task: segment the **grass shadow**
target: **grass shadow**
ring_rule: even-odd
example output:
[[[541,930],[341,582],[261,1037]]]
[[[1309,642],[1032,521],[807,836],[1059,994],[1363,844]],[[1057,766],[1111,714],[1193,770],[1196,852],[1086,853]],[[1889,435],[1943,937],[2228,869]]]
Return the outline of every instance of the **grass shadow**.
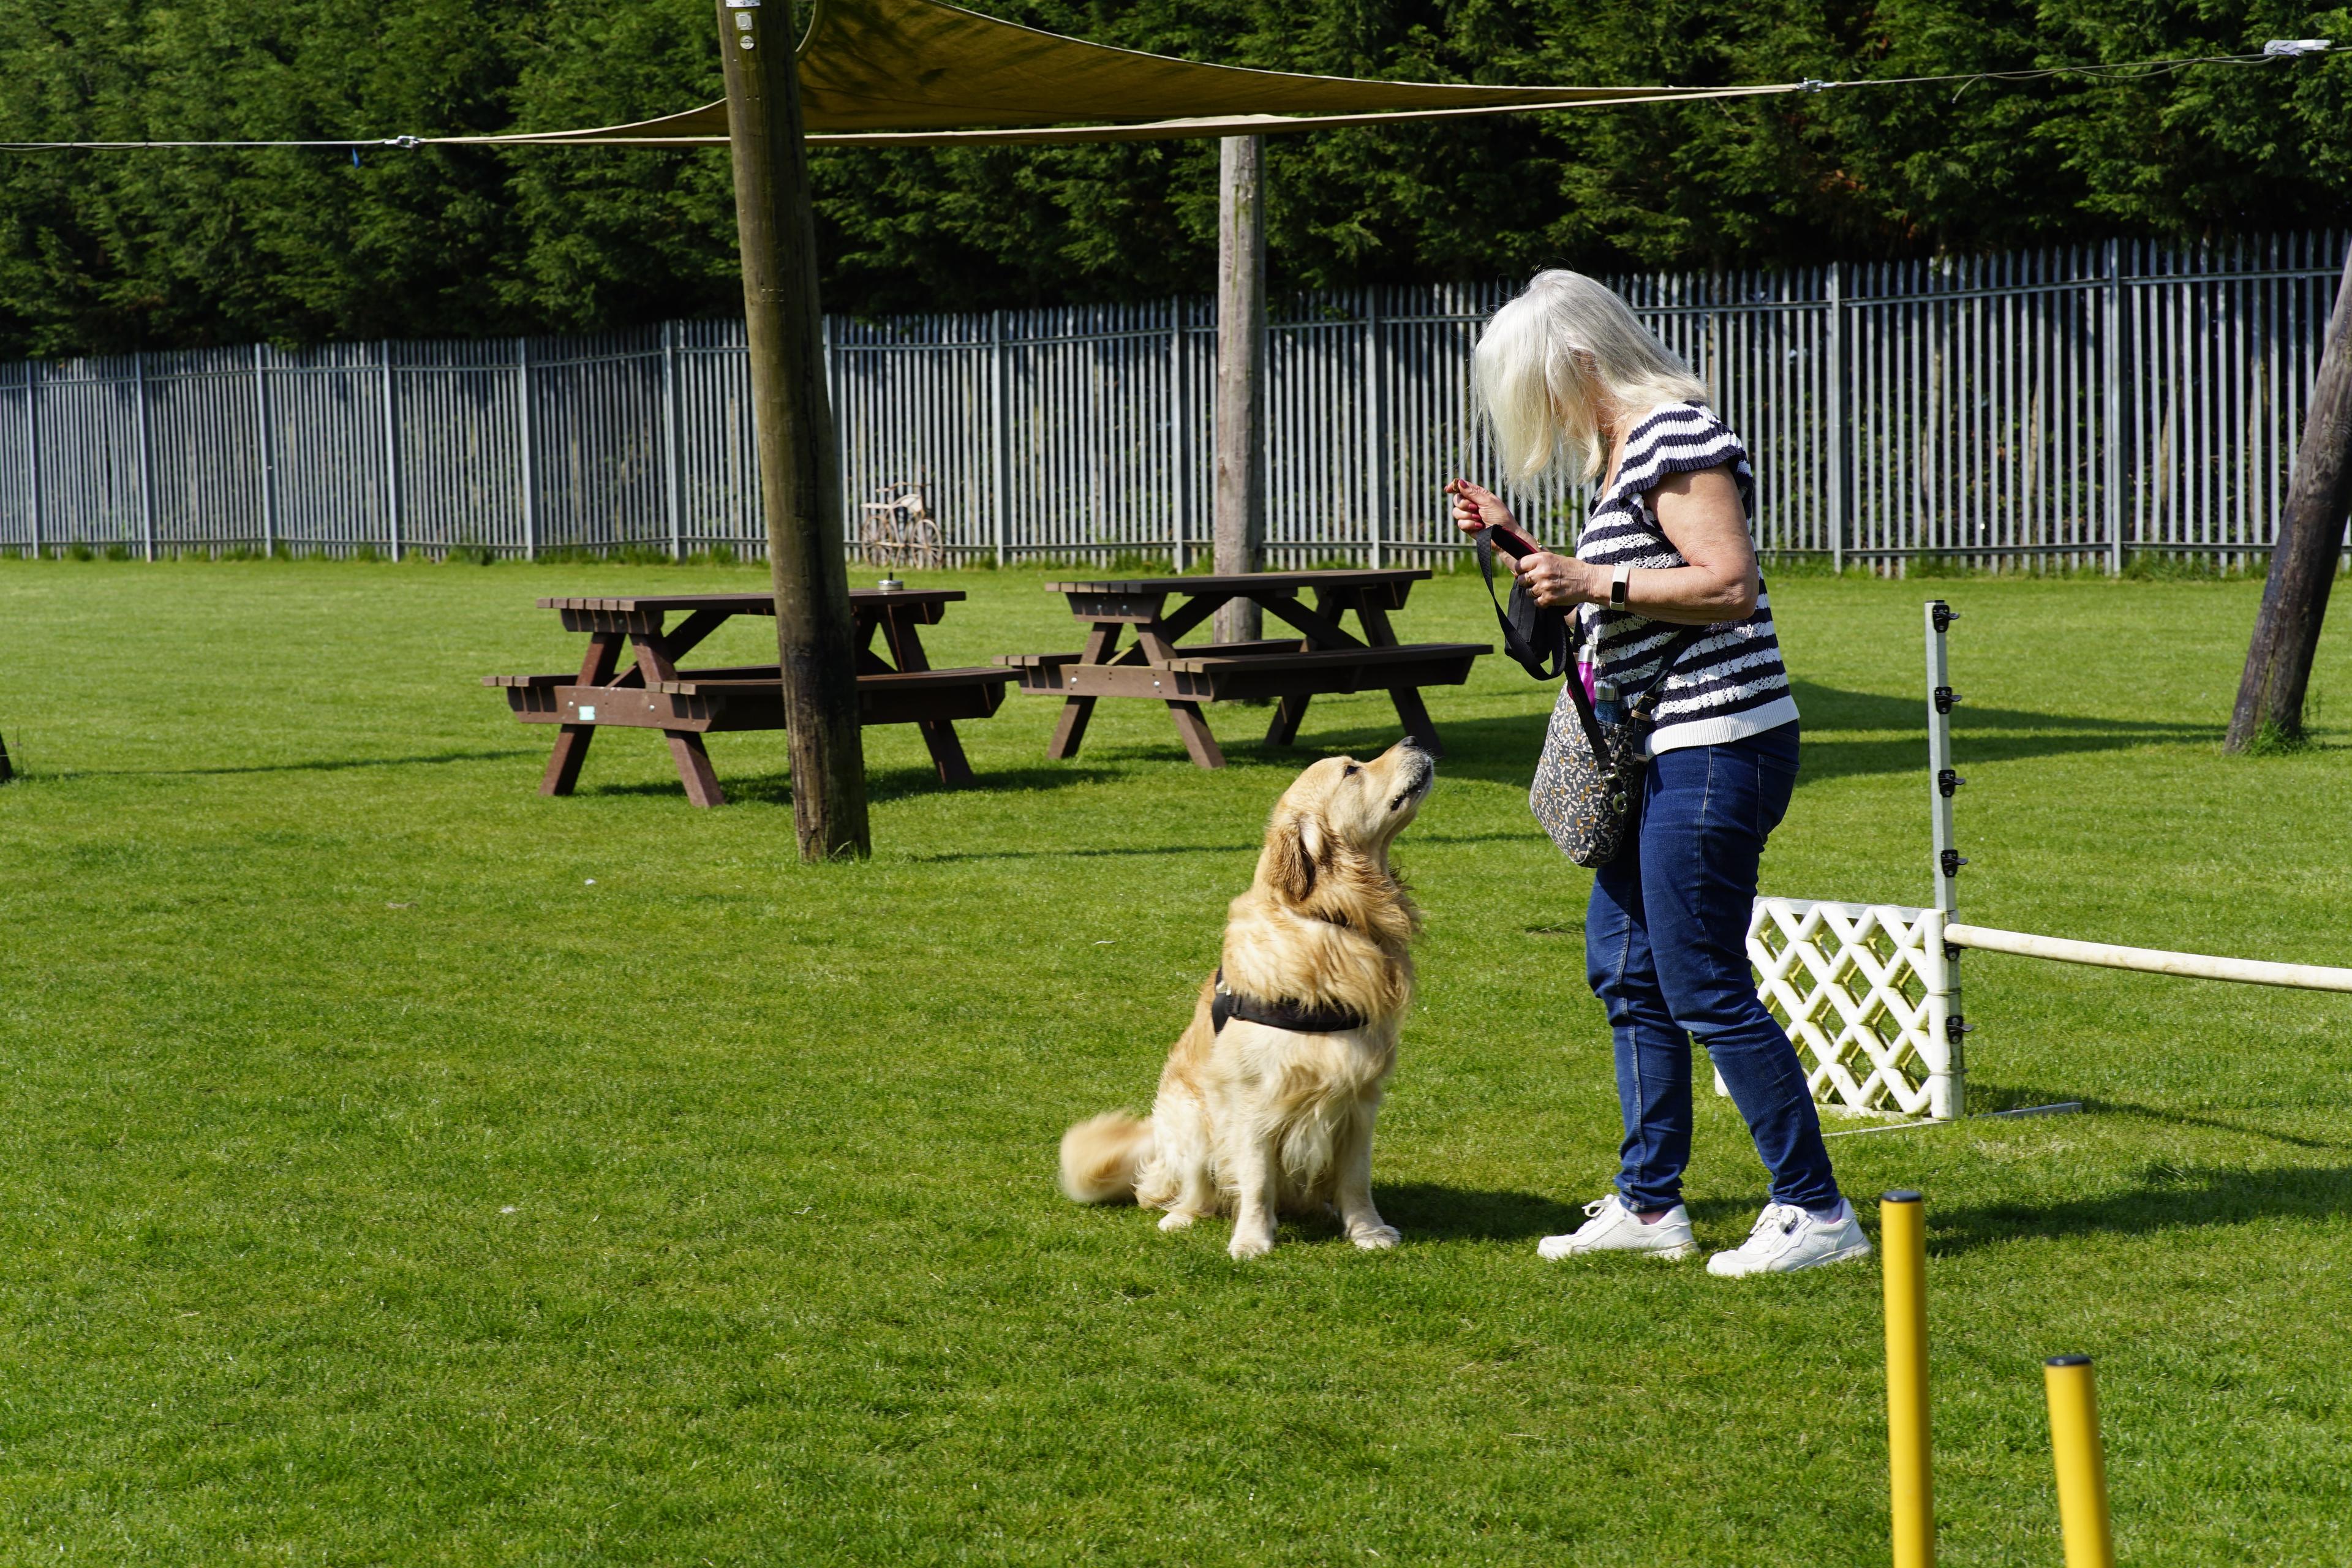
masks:
[[[1381,1184],[1375,1170],[1373,1194],[1383,1216],[1412,1239],[1519,1241],[1572,1230],[1585,1222],[1580,1205],[1525,1192],[1468,1189],[1432,1183]]]
[[[1929,1212],[1928,1249],[1942,1257],[2012,1240],[2100,1234],[2136,1236],[2184,1227],[2239,1225],[2267,1219],[2327,1219],[2340,1217],[2352,1205],[2352,1166],[2247,1170],[2172,1165],[2158,1161],[2140,1167],[2137,1184],[2109,1195],[2047,1203],[2003,1203]]]
[[[540,750],[506,749],[497,750],[455,751],[389,758],[329,758],[290,763],[160,769],[71,769],[68,775],[104,777],[173,777],[214,776],[306,772],[333,772],[373,768],[440,765],[466,762],[544,756]]]
[[[927,863],[1102,858],[1151,858],[1202,854],[1257,854],[1262,845],[1255,837],[1248,841],[1225,844],[1168,845],[1059,847],[945,852],[907,856],[907,859]],[[1497,833],[1419,836],[1409,833],[1399,840],[1396,851],[1400,866],[1409,872],[1412,851],[1419,846],[1526,842],[1534,835],[1528,833]]]
[[[2141,1104],[2099,1098],[2042,1086],[2014,1087],[1979,1084],[1972,1080],[1969,1086],[1968,1103],[1970,1116],[2079,1100],[2085,1114],[2128,1117],[2173,1126],[2189,1127],[2267,1140],[2311,1151],[2352,1149],[2352,1142],[2307,1137],[2209,1116],[2167,1110]]]
[[[1521,1241],[1575,1231],[1586,1222],[1582,1204],[1518,1191],[1466,1189],[1435,1183],[1381,1184],[1375,1171],[1374,1195],[1382,1215],[1410,1239]],[[1707,1225],[1747,1221],[1756,1205],[1739,1197],[1685,1200],[1694,1223]]]
[[[1069,787],[1076,784],[1116,782],[1127,775],[1114,770],[1066,764],[976,771],[973,783],[957,787],[942,783],[929,766],[878,768],[868,771],[867,795],[868,803],[884,803],[915,796],[1026,792]],[[728,805],[790,807],[793,796],[788,771],[735,777],[720,776]],[[674,779],[583,785],[578,793],[588,795],[630,796],[671,795],[685,798],[681,782]]]
[[[1926,768],[1924,700],[1849,690],[1800,679],[1792,681],[1805,740],[1800,785],[1850,776],[1919,773]],[[2221,723],[2125,720],[1964,704],[1955,711],[1955,734],[1969,761],[1981,763],[2161,745],[2218,746],[2224,732]],[[1549,721],[1546,711],[1451,720],[1440,727],[1449,750],[1440,773],[1523,787],[1530,781]]]

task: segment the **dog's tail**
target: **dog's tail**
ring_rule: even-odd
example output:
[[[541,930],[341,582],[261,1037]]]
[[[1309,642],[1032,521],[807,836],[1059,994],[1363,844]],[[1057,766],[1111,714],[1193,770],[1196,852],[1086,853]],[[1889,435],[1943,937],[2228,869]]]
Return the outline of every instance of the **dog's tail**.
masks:
[[[1121,1112],[1108,1112],[1071,1126],[1060,1144],[1060,1179],[1063,1191],[1075,1202],[1088,1204],[1133,1201],[1138,1175],[1153,1151],[1154,1136],[1151,1123]]]

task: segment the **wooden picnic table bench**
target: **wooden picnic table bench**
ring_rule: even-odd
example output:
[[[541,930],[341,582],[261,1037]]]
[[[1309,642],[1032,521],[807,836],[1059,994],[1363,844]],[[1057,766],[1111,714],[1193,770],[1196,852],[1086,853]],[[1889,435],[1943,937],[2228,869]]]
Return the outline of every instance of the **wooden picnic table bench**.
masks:
[[[718,731],[783,729],[786,723],[781,668],[777,663],[688,669],[678,668],[685,655],[733,616],[774,616],[774,599],[767,593],[541,598],[537,606],[559,611],[565,629],[589,633],[590,644],[578,673],[484,677],[484,685],[502,689],[520,721],[561,726],[540,790],[549,796],[572,793],[594,731],[606,725],[663,731],[690,800],[700,807],[725,803],[701,737]],[[916,628],[940,621],[948,603],[967,597],[957,590],[854,590],[850,595],[862,724],[918,724],[943,783],[967,784],[973,777],[952,723],[996,712],[1013,673],[998,668],[931,668]],[[635,651],[630,668],[616,673],[625,643]],[[870,646],[878,631],[890,655],[887,661]],[[671,614],[685,615],[675,626],[665,626]]]
[[[1398,642],[1388,612],[1403,608],[1412,584],[1433,574],[1426,569],[1281,572],[1055,583],[1045,586],[1066,596],[1074,616],[1090,627],[1082,651],[1000,657],[996,662],[1018,673],[1024,692],[1064,697],[1065,706],[1046,754],[1056,761],[1076,756],[1097,698],[1133,697],[1164,702],[1192,761],[1206,769],[1223,766],[1223,756],[1200,711],[1203,700],[1271,699],[1277,703],[1265,743],[1290,745],[1313,695],[1386,689],[1408,734],[1434,755],[1443,750],[1418,689],[1465,682],[1475,658],[1492,651],[1491,645]],[[1297,637],[1181,647],[1177,641],[1236,597],[1255,601],[1266,615],[1297,629]],[[1353,636],[1339,624],[1351,612],[1363,634]],[[1121,653],[1118,640],[1131,626],[1137,642]],[[1313,607],[1301,599],[1311,589]]]

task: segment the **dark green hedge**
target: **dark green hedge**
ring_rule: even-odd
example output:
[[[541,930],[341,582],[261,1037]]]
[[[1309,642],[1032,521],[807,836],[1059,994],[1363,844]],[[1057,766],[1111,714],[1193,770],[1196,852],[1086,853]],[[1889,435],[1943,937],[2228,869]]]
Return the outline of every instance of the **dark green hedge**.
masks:
[[[1276,139],[1272,144],[1272,255],[1277,288],[1520,274],[1546,263],[1589,267],[1771,265],[2152,235],[2188,239],[2342,224],[2352,208],[2352,61],[2342,57],[2254,68],[2203,68],[2131,82],[1906,87],[1687,107],[1651,107]],[[738,308],[725,168],[718,152],[392,150],[0,154],[0,352],[14,353],[605,327]],[[320,137],[534,128],[640,117],[716,97],[715,19],[701,0],[14,0],[0,10],[0,138]],[[2242,50],[2274,37],[2352,37],[2352,16],[2246,0],[1897,0],[1871,5],[1597,0],[1029,0],[1004,10],[1044,27],[1195,58],[1334,72],[1445,79],[1696,83],[1920,74]],[[1168,143],[1056,149],[830,153],[818,160],[827,305],[866,312],[1150,297],[1206,288],[1213,240],[1213,144]]]

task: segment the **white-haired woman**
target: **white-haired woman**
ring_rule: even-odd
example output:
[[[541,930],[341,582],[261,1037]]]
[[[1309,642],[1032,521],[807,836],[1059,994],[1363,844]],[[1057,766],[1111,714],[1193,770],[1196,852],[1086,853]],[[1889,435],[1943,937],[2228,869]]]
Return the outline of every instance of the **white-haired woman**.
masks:
[[[1533,479],[1564,459],[1599,487],[1573,556],[1538,552],[1517,563],[1517,580],[1539,605],[1578,606],[1593,674],[1630,698],[1662,681],[1636,825],[1619,858],[1596,872],[1586,923],[1587,975],[1611,1022],[1624,1133],[1613,1193],[1587,1206],[1583,1227],[1540,1242],[1547,1259],[1613,1250],[1678,1259],[1697,1250],[1680,1191],[1693,1133],[1692,1036],[1706,1043],[1771,1173],[1771,1196],[1745,1245],[1710,1258],[1710,1271],[1727,1276],[1791,1270],[1865,1255],[1870,1247],[1836,1184],[1798,1056],[1754,992],[1744,948],[1761,851],[1789,805],[1798,770],[1799,723],[1748,531],[1754,477],[1744,446],[1708,406],[1706,388],[1607,288],[1575,272],[1548,270],[1494,315],[1475,351],[1475,381],[1500,457],[1514,479]],[[1451,487],[1457,524],[1466,532],[1515,521],[1495,493],[1459,479]]]

